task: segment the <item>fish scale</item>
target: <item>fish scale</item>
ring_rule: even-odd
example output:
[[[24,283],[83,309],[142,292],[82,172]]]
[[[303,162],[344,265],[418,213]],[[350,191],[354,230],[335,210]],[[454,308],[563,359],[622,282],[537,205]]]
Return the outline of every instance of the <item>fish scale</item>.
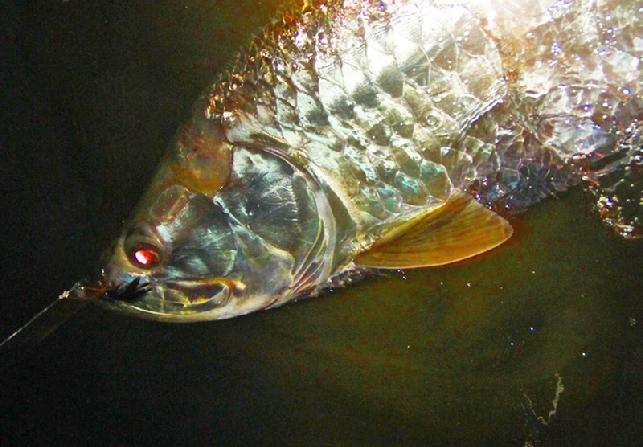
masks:
[[[450,264],[493,249],[513,235],[511,225],[503,218],[583,180],[595,197],[598,215],[624,238],[640,238],[643,200],[640,79],[639,65],[643,50],[639,17],[642,8],[633,0],[466,0],[462,2],[406,0],[306,0],[303,12],[285,14],[282,23],[271,26],[242,51],[197,102],[191,122],[181,128],[155,178],[114,247],[97,284],[78,283],[59,298],[96,299],[114,309],[164,321],[198,321],[227,318],[277,306],[343,284],[373,268],[417,268]],[[49,306],[0,344],[4,346],[53,306]]]
[[[322,177],[341,195],[345,205],[360,228],[373,227],[431,204],[443,203],[456,179],[455,186],[462,186],[463,154],[456,150],[445,154],[444,144],[458,140],[475,119],[498,102],[504,93],[500,58],[491,39],[470,48],[454,35],[456,27],[482,32],[474,15],[462,6],[455,15],[453,6],[446,11],[426,4],[408,3],[406,11],[386,12],[379,5],[371,6],[378,14],[354,14],[342,9],[333,26],[319,17],[327,14],[312,15],[306,24],[293,25],[291,32],[282,30],[272,52],[278,62],[273,64],[275,75],[268,106],[274,111],[271,122],[257,119],[258,107],[266,107],[265,95],[250,113],[229,106],[237,103],[235,91],[227,98],[222,113],[228,136],[235,144],[258,144],[257,134],[287,142],[288,147],[301,153],[322,173]],[[452,67],[443,53],[454,53]],[[478,83],[471,82],[475,75]]]
[[[578,181],[568,163],[573,154],[589,155],[599,148],[613,152],[624,131],[613,126],[616,105],[637,97],[639,83],[636,33],[639,22],[630,14],[632,3],[583,1],[538,2],[539,6],[516,22],[522,33],[510,36],[517,28],[506,29],[489,19],[485,0],[462,3],[415,1],[348,1],[323,3],[298,18],[291,17],[257,39],[262,48],[229,68],[210,94],[209,117],[222,121],[229,141],[237,145],[275,145],[288,156],[298,155],[338,195],[359,229],[373,229],[430,204],[442,204],[452,188],[471,189],[483,203],[519,210]],[[503,18],[506,23],[526,13],[526,7],[512,4]],[[601,122],[600,108],[607,100],[613,107],[602,107],[611,116]],[[620,22],[611,28],[605,25],[607,17]],[[618,60],[630,69],[618,69]],[[483,132],[479,128],[491,125],[491,131]],[[608,58],[601,51],[614,52]],[[603,189],[595,188],[600,198]]]
[[[341,282],[354,270],[415,268],[447,265],[493,249],[511,237],[513,230],[506,217],[582,181],[596,197],[598,215],[625,238],[640,237],[642,200],[640,125],[641,113],[639,62],[643,48],[636,2],[629,0],[468,0],[463,2],[406,0],[306,2],[305,11],[291,12],[252,41],[197,101],[191,120],[179,131],[139,207],[114,246],[98,286],[77,286],[69,294],[83,298],[104,290],[102,302],[115,309],[165,321],[197,321],[226,318],[275,307]],[[149,285],[129,300],[128,283]]]

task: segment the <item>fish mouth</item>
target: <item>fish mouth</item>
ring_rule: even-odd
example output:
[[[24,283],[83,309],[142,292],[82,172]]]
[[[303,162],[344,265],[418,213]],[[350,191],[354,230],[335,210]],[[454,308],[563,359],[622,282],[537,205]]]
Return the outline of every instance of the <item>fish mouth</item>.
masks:
[[[245,288],[240,281],[236,281],[226,278],[196,278],[194,279],[171,280],[165,282],[162,292],[163,303],[167,310],[204,310],[224,306],[228,304],[235,290],[242,290]]]
[[[243,292],[247,288],[242,281],[222,277],[210,278],[192,278],[165,280],[143,277],[137,277],[129,281],[108,282],[103,280],[94,285],[77,284],[62,297],[73,299],[90,300],[110,305],[117,310],[134,309],[141,312],[143,316],[163,319],[175,316],[187,316],[223,308],[230,302],[236,292]]]

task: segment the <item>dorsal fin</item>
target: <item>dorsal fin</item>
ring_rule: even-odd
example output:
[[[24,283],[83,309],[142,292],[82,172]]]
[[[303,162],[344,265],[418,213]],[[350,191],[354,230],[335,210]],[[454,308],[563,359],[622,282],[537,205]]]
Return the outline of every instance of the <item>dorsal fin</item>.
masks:
[[[512,236],[512,226],[502,217],[486,208],[461,191],[453,193],[443,205],[421,214],[386,233],[370,248],[356,257],[353,261],[360,266],[383,268],[412,268],[443,265],[459,261],[487,251],[501,244]]]

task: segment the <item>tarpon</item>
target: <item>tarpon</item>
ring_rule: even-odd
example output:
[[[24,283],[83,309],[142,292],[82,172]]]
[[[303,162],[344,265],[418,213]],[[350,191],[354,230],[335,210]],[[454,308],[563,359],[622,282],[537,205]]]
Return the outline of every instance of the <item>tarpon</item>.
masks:
[[[196,102],[191,120],[181,127],[154,179],[103,268],[101,301],[120,310],[166,321],[193,321],[228,318],[285,304],[303,296],[314,295],[356,269],[387,268],[404,269],[449,264],[500,246],[513,232],[507,217],[582,181],[596,196],[598,215],[625,238],[641,235],[640,57],[643,46],[639,3],[631,0],[471,0],[459,1],[381,0],[307,1],[302,11],[289,13],[254,39]],[[81,286],[74,293],[87,293]]]

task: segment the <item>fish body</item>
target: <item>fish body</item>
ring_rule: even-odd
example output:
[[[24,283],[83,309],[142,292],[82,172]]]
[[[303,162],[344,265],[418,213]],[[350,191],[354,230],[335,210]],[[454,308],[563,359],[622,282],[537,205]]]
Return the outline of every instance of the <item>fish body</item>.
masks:
[[[639,237],[641,193],[639,125],[641,110],[639,64],[642,46],[637,2],[601,0],[518,1],[474,0],[459,2],[406,0],[392,1],[331,1],[309,3],[300,14],[289,15],[256,38],[197,100],[192,119],[182,129],[106,265],[103,283],[148,282],[150,291],[132,300],[104,299],[118,309],[168,321],[192,321],[225,318],[274,307],[323,289],[337,276],[356,267],[407,268],[446,264],[489,250],[512,235],[505,217],[583,180],[597,196],[599,215],[625,237]]]

